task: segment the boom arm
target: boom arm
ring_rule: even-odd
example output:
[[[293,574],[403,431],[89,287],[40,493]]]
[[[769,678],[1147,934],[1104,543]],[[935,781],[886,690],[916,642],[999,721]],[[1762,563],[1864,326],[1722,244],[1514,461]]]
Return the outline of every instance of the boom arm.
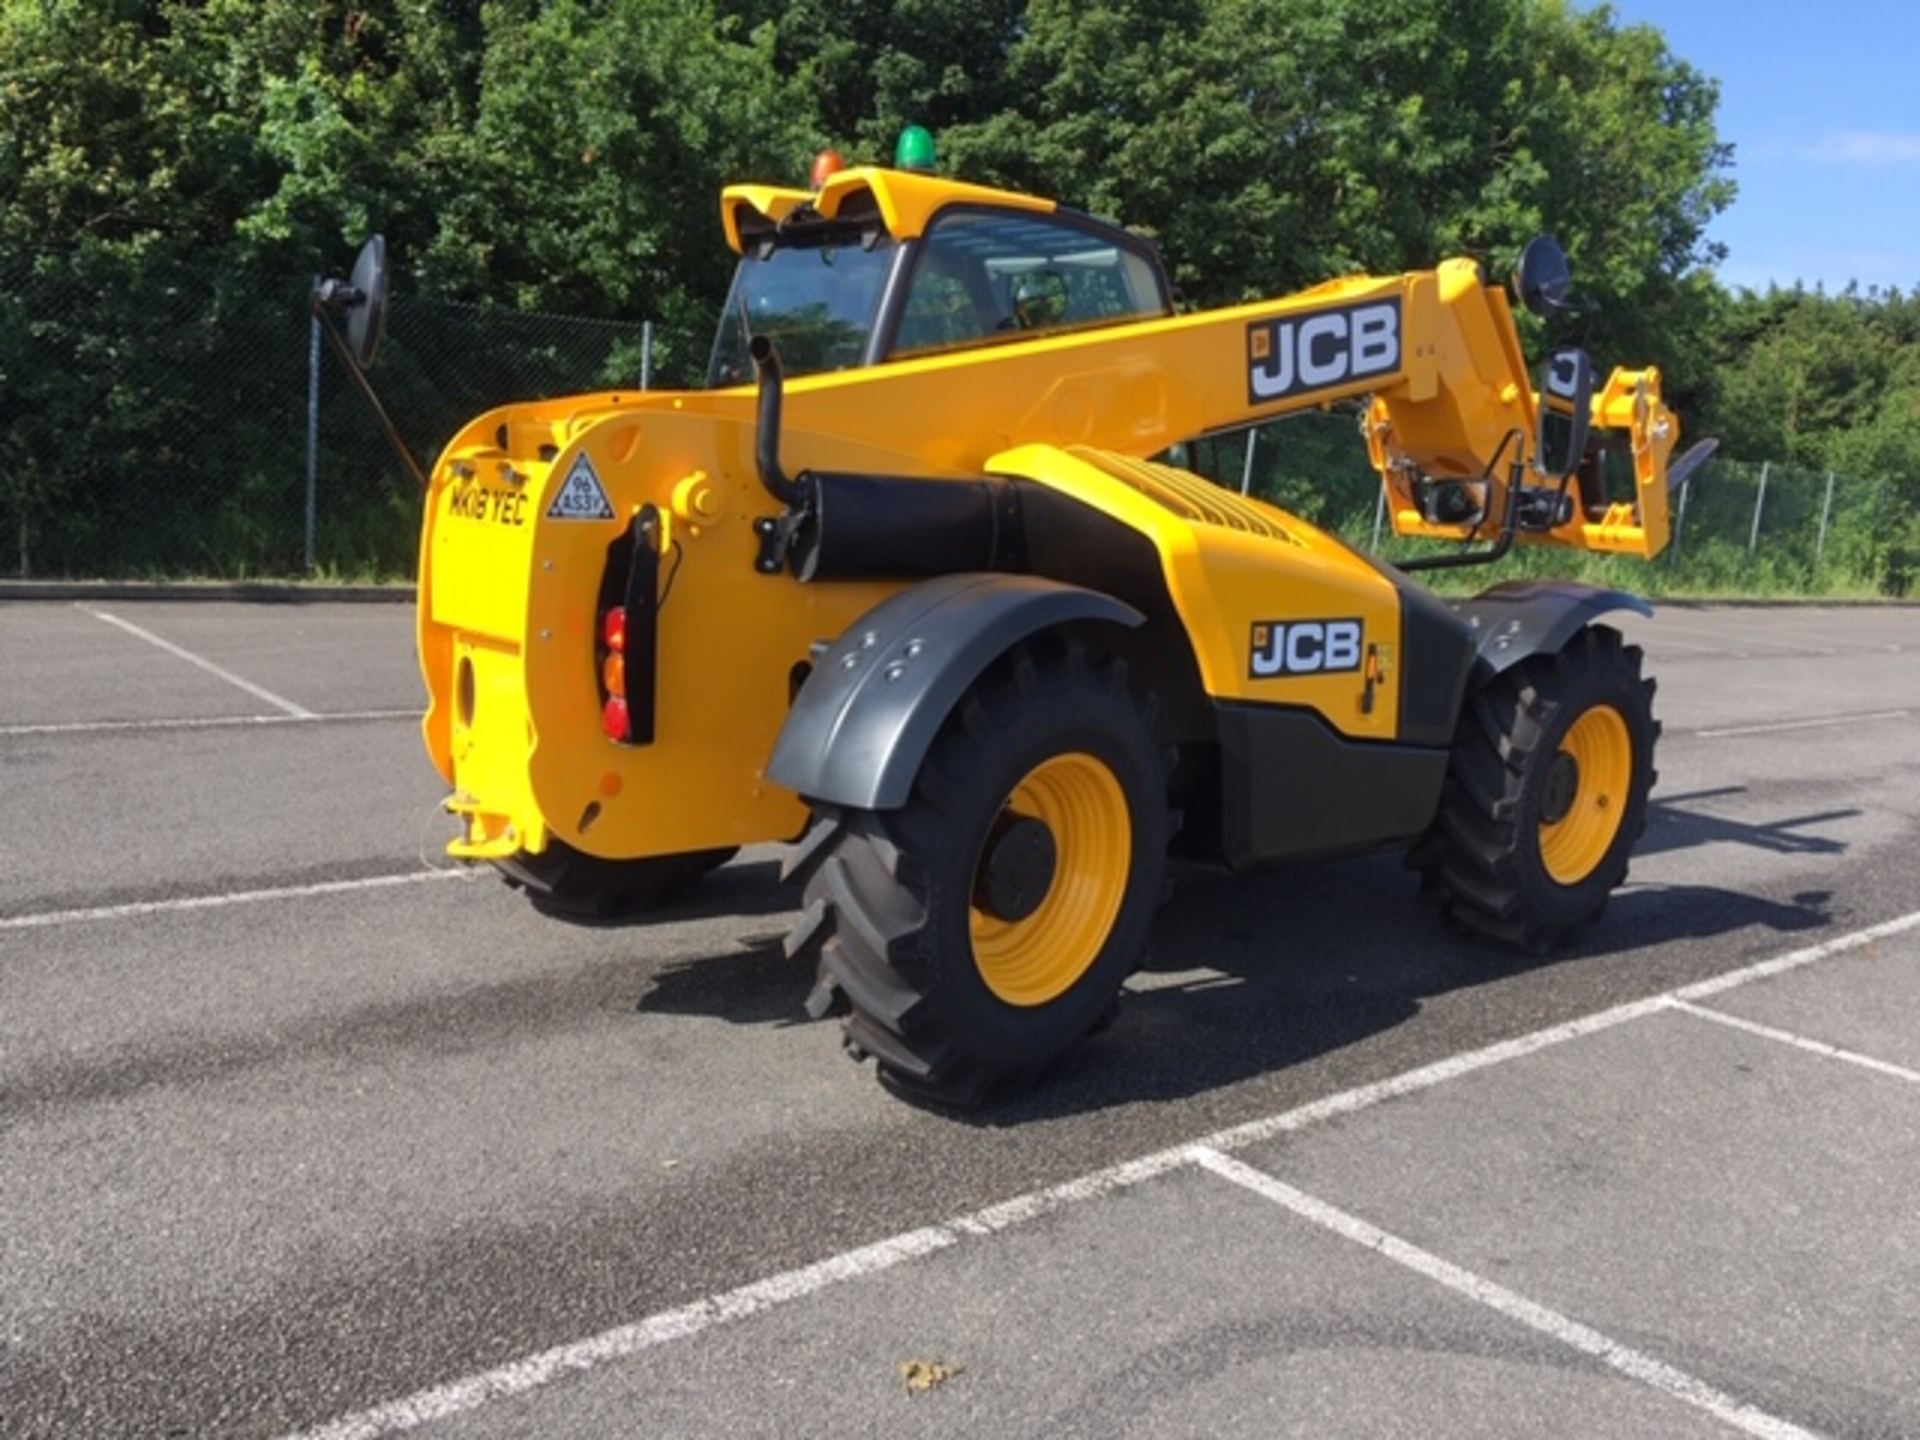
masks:
[[[834,175],[816,195],[735,186],[722,200],[730,241],[746,255],[802,251],[836,230],[866,258],[896,245],[864,343],[866,374],[816,367],[793,388],[798,429],[878,439],[899,420],[895,446],[940,471],[975,474],[993,450],[1026,442],[1091,445],[1145,458],[1179,442],[1341,402],[1367,401],[1365,435],[1396,534],[1505,545],[1514,540],[1653,556],[1668,541],[1668,459],[1679,432],[1654,369],[1618,371],[1596,388],[1585,355],[1561,350],[1549,358],[1547,401],[1529,374],[1507,295],[1472,259],[1447,259],[1430,271],[1336,279],[1290,296],[1197,314],[1173,315],[1157,260],[1137,237],[1039,201],[932,177],[863,168]],[[1097,268],[1103,255],[1152,270],[1159,290],[1130,283],[1129,311],[1085,313],[1037,331],[1013,323],[961,331],[942,349],[908,345],[902,322],[922,294],[984,296],[1013,272]],[[1532,308],[1565,307],[1566,257],[1549,241],[1528,248],[1551,264],[1523,280]],[[810,286],[852,269],[853,254],[835,266],[815,265],[785,304],[797,314]]]
[[[1542,455],[1542,399],[1526,367],[1506,293],[1485,283],[1475,261],[1453,258],[1430,270],[1389,278],[1347,277],[1286,298],[1175,322],[1203,326],[1207,338],[1191,360],[1239,353],[1239,373],[1210,375],[1201,429],[1217,433],[1346,400],[1367,399],[1365,433],[1372,462],[1386,484],[1388,512],[1396,534],[1467,541],[1512,535],[1526,541],[1653,557],[1669,540],[1667,465],[1680,427],[1662,400],[1658,369],[1616,370],[1597,392],[1578,395],[1588,414],[1585,445],[1562,461]],[[1239,345],[1227,345],[1224,330],[1239,332]]]

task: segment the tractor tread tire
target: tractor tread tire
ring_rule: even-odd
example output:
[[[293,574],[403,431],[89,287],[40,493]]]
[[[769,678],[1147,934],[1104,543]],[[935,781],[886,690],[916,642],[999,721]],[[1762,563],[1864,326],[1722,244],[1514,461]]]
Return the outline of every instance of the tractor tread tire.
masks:
[[[1421,898],[1439,907],[1450,924],[1466,934],[1530,953],[1543,954],[1601,913],[1610,895],[1626,878],[1631,851],[1645,829],[1648,795],[1657,777],[1651,761],[1661,727],[1651,712],[1655,683],[1642,675],[1643,653],[1608,626],[1587,626],[1558,654],[1532,656],[1491,680],[1466,702],[1436,818],[1409,852],[1409,863],[1421,873]],[[1569,730],[1591,711],[1611,708],[1623,723],[1632,764],[1617,830],[1584,875],[1562,882],[1549,873],[1542,857],[1541,819],[1547,772]]]
[[[884,812],[821,807],[794,869],[805,881],[803,914],[823,907],[795,952],[815,961],[818,979],[810,1006],[843,1006],[842,1028],[849,1055],[875,1060],[880,1082],[903,1097],[944,1106],[973,1106],[1023,1088],[1111,1018],[1121,983],[1138,962],[1159,897],[1169,830],[1164,755],[1152,736],[1150,704],[1131,693],[1124,664],[1056,636],[1027,642],[992,667],[962,699],[936,739],[904,807]],[[1093,752],[1123,780],[1133,839],[1119,912],[1083,973],[1058,998],[1023,1009],[998,999],[980,974],[967,927],[975,861],[962,836],[982,834],[1014,782],[1048,743],[1059,752]]]

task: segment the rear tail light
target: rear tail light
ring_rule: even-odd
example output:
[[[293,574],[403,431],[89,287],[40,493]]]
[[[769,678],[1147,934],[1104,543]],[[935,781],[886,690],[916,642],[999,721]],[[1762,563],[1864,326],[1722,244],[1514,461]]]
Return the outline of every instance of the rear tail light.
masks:
[[[602,714],[603,729],[609,737],[622,743],[627,743],[631,737],[631,723],[628,703],[624,697],[612,696],[604,703]]]
[[[598,623],[594,631],[594,661],[603,732],[612,742],[626,746],[652,745],[656,730],[661,521],[657,507],[648,503],[636,510],[626,531],[609,544],[596,607]]]
[[[627,614],[625,606],[614,606],[604,613],[601,620],[601,637],[605,652],[601,668],[602,687],[606,696],[602,711],[603,730],[611,739],[626,744],[632,740],[631,716],[627,697],[626,670]]]
[[[624,654],[626,649],[627,613],[623,604],[608,609],[602,617],[602,643],[609,652]]]

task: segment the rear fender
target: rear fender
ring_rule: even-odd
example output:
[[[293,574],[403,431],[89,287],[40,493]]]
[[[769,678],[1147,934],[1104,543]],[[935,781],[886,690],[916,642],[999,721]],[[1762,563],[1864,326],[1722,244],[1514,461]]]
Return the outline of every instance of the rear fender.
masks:
[[[1479,686],[1533,655],[1557,653],[1584,627],[1600,615],[1620,609],[1651,617],[1653,608],[1644,600],[1629,593],[1562,581],[1517,581],[1501,584],[1457,605],[1455,611],[1473,627],[1476,649],[1471,689]]]
[[[903,806],[933,739],[963,694],[994,660],[1028,636],[1062,624],[1091,621],[1138,627],[1145,617],[1131,607],[1103,593],[1033,576],[972,573],[938,577],[892,596],[861,616],[819,656],[795,701],[776,744],[768,770],[769,778],[811,800],[880,811]]]

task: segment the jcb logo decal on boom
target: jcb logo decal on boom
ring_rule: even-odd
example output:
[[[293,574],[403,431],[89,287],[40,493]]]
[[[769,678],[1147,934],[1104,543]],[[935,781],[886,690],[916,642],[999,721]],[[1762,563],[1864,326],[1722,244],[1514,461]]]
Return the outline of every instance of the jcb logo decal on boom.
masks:
[[[1401,302],[1398,296],[1362,304],[1306,313],[1285,319],[1255,322],[1248,327],[1249,402],[1256,406],[1393,371],[1400,365],[1402,341]]]
[[[1252,628],[1249,673],[1255,680],[1281,676],[1358,671],[1362,658],[1363,623],[1360,619],[1255,622]]]

